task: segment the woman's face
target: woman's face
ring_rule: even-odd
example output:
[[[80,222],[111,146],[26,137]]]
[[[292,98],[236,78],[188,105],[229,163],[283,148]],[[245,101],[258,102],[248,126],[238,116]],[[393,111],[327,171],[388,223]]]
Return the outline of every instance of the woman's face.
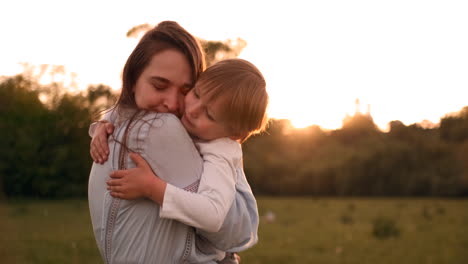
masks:
[[[172,113],[180,117],[184,110],[184,96],[191,88],[193,84],[191,77],[192,72],[189,63],[183,53],[173,49],[169,49],[158,53],[153,56],[150,62],[138,79],[134,87],[135,98],[136,104],[138,108],[163,113]]]

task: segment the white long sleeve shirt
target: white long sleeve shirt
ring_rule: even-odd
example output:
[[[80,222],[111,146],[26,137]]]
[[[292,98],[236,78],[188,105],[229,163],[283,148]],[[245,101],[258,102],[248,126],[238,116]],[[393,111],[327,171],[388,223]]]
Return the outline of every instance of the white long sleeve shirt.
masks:
[[[188,225],[210,232],[218,232],[234,199],[236,189],[237,175],[236,170],[240,167],[242,155],[240,144],[228,138],[222,138],[213,141],[202,143],[197,143],[198,148],[203,159],[203,171],[197,193],[188,192],[171,184],[167,185],[160,215],[163,218],[176,219]]]
[[[254,245],[257,241],[258,217],[257,204],[245,176],[242,165],[242,152],[241,145],[237,142],[228,138],[223,138],[205,142],[196,142],[197,147],[203,159],[203,170],[197,193],[190,192],[167,183],[162,207],[160,213],[161,218],[174,219],[191,226],[198,228],[198,233],[212,241],[216,241],[216,246],[234,252],[242,251]],[[235,230],[250,230],[233,243],[231,238],[222,237],[223,234],[235,232]],[[224,224],[227,217],[238,219],[228,226]],[[238,247],[232,248],[233,244]],[[226,241],[224,246],[222,241]]]

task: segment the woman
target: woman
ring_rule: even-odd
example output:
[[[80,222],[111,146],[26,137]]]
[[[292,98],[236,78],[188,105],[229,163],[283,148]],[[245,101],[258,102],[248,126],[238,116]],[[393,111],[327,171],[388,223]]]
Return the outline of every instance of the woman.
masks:
[[[202,171],[202,161],[190,138],[175,116],[161,113],[172,113],[178,116],[182,111],[184,94],[189,90],[204,67],[203,55],[196,40],[175,22],[162,22],[144,36],[128,59],[123,72],[123,85],[121,95],[111,115],[106,115],[117,127],[109,146],[109,161],[102,165],[93,164],[89,182],[89,203],[95,237],[100,251],[106,263],[211,263],[224,257],[224,252],[195,233],[194,229],[176,221],[159,218],[159,207],[153,202],[142,199],[131,201],[112,198],[106,190],[106,183],[108,176],[113,170],[135,167],[128,157],[128,150],[140,152],[160,177],[180,188],[195,191]],[[227,239],[238,240],[239,232],[230,231],[226,233]],[[92,151],[93,160],[103,163],[98,153]],[[158,113],[145,114],[135,109],[151,110]],[[236,226],[227,221],[226,226]]]

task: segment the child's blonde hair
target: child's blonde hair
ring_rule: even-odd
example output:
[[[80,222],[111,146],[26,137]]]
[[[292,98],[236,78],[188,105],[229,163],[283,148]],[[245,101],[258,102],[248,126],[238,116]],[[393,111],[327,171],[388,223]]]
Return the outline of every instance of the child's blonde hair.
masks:
[[[261,132],[265,129],[267,122],[266,110],[268,105],[269,97],[266,90],[266,82],[260,71],[251,63],[242,59],[226,59],[213,65],[201,74],[195,86],[202,87],[200,93],[206,103],[219,99],[223,100],[219,114],[222,122],[228,127],[235,137],[239,138],[243,142],[250,136]]]

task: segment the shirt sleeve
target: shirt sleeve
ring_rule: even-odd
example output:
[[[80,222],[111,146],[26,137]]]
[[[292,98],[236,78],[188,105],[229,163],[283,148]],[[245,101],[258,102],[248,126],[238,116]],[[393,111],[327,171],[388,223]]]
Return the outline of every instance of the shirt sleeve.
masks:
[[[234,199],[236,190],[236,167],[239,163],[242,155],[240,144],[228,138],[225,138],[203,143],[196,143],[203,158],[203,171],[198,189],[198,193],[192,193],[176,187],[170,184],[167,185],[160,214],[161,218],[168,218],[173,219],[194,227],[210,232],[217,232],[221,227]]]
[[[242,169],[238,167],[237,172],[236,193],[235,198],[221,228],[218,232],[207,232],[197,228],[197,233],[208,240],[212,242],[215,247],[221,250],[229,252],[241,252],[255,245],[258,241],[258,225],[259,221],[257,205],[255,198],[247,181],[244,173]]]

